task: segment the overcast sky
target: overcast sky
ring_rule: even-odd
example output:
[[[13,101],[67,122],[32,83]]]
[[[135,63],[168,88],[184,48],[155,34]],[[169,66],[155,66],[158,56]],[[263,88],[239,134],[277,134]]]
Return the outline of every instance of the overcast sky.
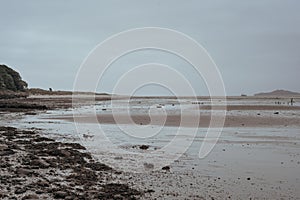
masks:
[[[268,91],[276,89],[286,89],[300,92],[300,0],[226,0],[222,1],[212,0],[203,1],[199,0],[126,0],[89,1],[37,0],[12,0],[8,1],[0,0],[1,5],[0,20],[0,63],[6,64],[19,71],[30,87],[38,87],[47,89],[51,87],[56,90],[72,90],[74,79],[80,65],[91,50],[98,44],[110,36],[124,30],[141,27],[163,27],[173,29],[187,34],[204,46],[216,63],[223,77],[227,93],[230,95],[251,94],[262,91]],[[132,66],[152,61],[170,64],[182,71],[195,87],[199,94],[205,94],[202,83],[198,83],[188,65],[177,58],[164,53],[146,52],[135,53],[114,64],[114,68],[106,78],[105,85],[99,86],[99,91],[109,92],[114,81]],[[143,92],[156,94],[158,90],[149,88]]]

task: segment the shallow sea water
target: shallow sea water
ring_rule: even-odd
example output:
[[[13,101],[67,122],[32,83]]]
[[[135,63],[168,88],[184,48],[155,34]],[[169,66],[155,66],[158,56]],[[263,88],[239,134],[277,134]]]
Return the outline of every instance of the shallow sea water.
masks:
[[[228,198],[235,199],[300,199],[300,126],[287,127],[251,128],[244,127],[236,128],[224,128],[222,133],[215,147],[208,156],[203,159],[198,158],[200,148],[203,143],[207,128],[198,128],[195,138],[188,134],[176,135],[183,141],[182,145],[191,142],[191,144],[184,153],[175,156],[164,152],[156,153],[170,143],[177,133],[177,127],[163,127],[157,135],[151,137],[137,138],[123,133],[116,124],[103,124],[100,128],[98,124],[85,124],[76,129],[75,123],[58,120],[50,120],[51,116],[71,115],[73,111],[70,109],[42,112],[35,116],[25,116],[12,113],[1,115],[0,125],[13,126],[20,128],[38,128],[43,133],[60,141],[73,142],[79,142],[88,148],[93,155],[101,161],[125,172],[120,176],[126,180],[130,179],[134,185],[144,188],[152,189],[156,192],[146,195],[144,199],[197,199],[206,198],[224,199]],[[179,106],[177,101],[160,99],[147,101],[137,100],[132,104],[131,111],[137,114],[147,112],[150,107],[162,105],[169,112],[178,114]],[[110,102],[100,102],[95,108],[98,114],[111,112]],[[170,167],[170,173],[162,170],[152,171],[151,164],[155,166],[164,159]],[[230,111],[229,115],[256,115],[258,111]],[[182,105],[182,109],[190,109],[193,113],[197,105],[193,105],[187,99]],[[280,114],[289,117],[300,117],[299,111],[284,111]],[[93,112],[94,107],[90,106],[77,108],[79,112],[84,114]],[[120,101],[118,111],[121,113],[126,111],[124,102]],[[141,150],[138,145],[148,145],[149,149]],[[262,115],[272,115],[271,111],[261,111]],[[142,160],[150,152],[154,152],[146,161]],[[142,173],[133,173],[135,169],[141,169]],[[262,105],[273,103],[269,102],[260,102]],[[250,102],[237,102],[243,105]],[[145,170],[145,161],[149,170]],[[121,125],[126,128],[131,125]],[[147,127],[155,129],[160,127]],[[179,143],[177,147],[182,148]]]

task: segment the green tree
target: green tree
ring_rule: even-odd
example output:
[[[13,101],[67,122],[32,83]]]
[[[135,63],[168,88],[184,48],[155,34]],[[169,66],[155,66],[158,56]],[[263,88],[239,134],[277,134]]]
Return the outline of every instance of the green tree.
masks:
[[[24,91],[27,87],[28,86],[26,82],[22,80],[22,79],[19,73],[5,65],[0,65],[0,90],[4,90],[19,91]]]

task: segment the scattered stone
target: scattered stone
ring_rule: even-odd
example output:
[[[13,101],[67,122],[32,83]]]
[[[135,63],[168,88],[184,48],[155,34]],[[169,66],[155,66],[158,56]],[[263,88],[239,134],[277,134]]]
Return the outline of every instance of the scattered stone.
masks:
[[[67,151],[69,150],[62,149],[61,151],[60,149],[60,155],[63,157],[67,157],[71,156],[71,152]]]
[[[170,171],[170,166],[166,166],[161,168],[163,169],[161,170]]]
[[[63,191],[59,191],[54,193],[54,198],[57,199],[61,199],[65,198],[68,194],[68,193]]]
[[[44,188],[47,187],[49,187],[49,183],[46,181],[41,180],[37,182],[37,185]]]
[[[33,140],[35,142],[54,142],[55,140],[49,138],[43,137],[39,137]]]
[[[113,184],[108,184],[103,187],[98,196],[98,199],[135,199],[134,196],[143,194],[141,192],[130,188],[126,185],[122,184],[118,184],[112,183]],[[113,193],[110,191],[114,191]]]
[[[18,175],[25,176],[31,175],[33,172],[33,171],[28,169],[20,168],[21,169],[17,169],[16,172]]]
[[[78,151],[86,149],[79,144],[73,143],[61,143],[41,136],[33,131],[23,131],[7,127],[0,127],[0,148],[0,181],[0,199],[71,199],[136,199],[136,196],[140,196],[142,192],[132,189],[126,184],[108,184],[106,182],[118,179],[116,175],[112,180],[112,174],[121,174],[108,166],[99,162],[95,162],[90,153]],[[80,185],[80,188],[75,187]]]
[[[31,161],[31,165],[36,166],[38,166],[40,168],[46,168],[50,167],[50,164],[45,161],[41,159],[36,159]]]
[[[32,200],[39,199],[39,196],[35,194],[29,194],[31,195],[27,195],[22,198],[22,200]]]
[[[8,149],[8,146],[5,144],[0,144],[0,151],[2,151]]]
[[[144,167],[146,170],[150,170],[154,169],[154,165],[151,163],[144,163]]]
[[[84,166],[86,167],[96,171],[107,171],[112,170],[112,168],[104,164],[98,162],[96,163],[88,163]]]
[[[73,149],[81,150],[85,150],[87,149],[83,146],[77,143],[65,143],[64,146],[71,147]]]
[[[139,148],[142,150],[146,150],[149,149],[149,145],[141,145]]]
[[[118,156],[113,159],[117,160],[122,160],[124,158],[122,156]]]
[[[31,112],[26,112],[25,115],[29,115],[34,116],[32,115],[37,115],[37,113]]]
[[[10,149],[6,149],[2,151],[0,151],[0,156],[7,156],[15,154],[16,153],[12,150]]]
[[[18,188],[15,190],[15,194],[22,194],[26,192],[28,190],[24,187],[22,188]]]

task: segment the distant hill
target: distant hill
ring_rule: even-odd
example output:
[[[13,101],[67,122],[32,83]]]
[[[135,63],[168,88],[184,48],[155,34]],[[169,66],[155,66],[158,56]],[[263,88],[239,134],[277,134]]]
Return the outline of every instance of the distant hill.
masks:
[[[25,81],[23,81],[19,73],[5,65],[0,65],[0,91],[6,91],[21,92],[26,90],[28,85]]]
[[[271,92],[262,93],[258,93],[253,96],[277,96],[275,97],[281,96],[279,97],[286,96],[300,96],[300,93],[288,91],[286,90],[275,90]]]

